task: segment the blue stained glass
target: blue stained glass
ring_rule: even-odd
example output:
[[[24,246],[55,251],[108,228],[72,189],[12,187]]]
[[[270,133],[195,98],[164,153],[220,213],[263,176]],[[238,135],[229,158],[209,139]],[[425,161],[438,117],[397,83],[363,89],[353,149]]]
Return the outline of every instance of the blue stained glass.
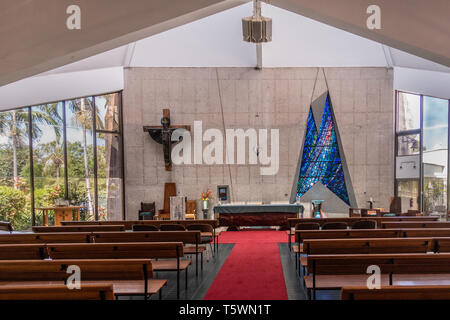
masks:
[[[338,146],[338,140],[336,134],[329,95],[326,100],[319,130],[318,132],[314,119],[314,116],[311,108],[308,116],[306,133],[305,138],[297,188],[297,199],[303,195],[313,186],[318,182],[320,182],[347,204],[350,205],[347,189],[345,182],[344,173]]]

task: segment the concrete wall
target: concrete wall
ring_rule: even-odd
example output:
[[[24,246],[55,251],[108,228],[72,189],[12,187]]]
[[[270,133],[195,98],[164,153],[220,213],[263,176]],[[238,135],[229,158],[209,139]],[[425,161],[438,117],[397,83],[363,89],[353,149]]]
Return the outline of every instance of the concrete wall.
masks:
[[[225,184],[230,185],[233,201],[288,201],[305,129],[310,102],[326,90],[323,73],[316,68],[270,68],[260,71],[248,68],[127,68],[124,75],[125,87],[123,94],[125,157],[125,176],[127,219],[136,219],[140,201],[156,201],[157,208],[162,208],[164,189],[164,182],[177,182],[177,193],[192,199],[199,199],[201,191],[210,188],[216,196],[217,185]],[[375,198],[377,206],[388,207],[389,197],[393,195],[393,144],[394,140],[393,71],[385,68],[325,68],[326,77],[358,206],[365,206],[369,197]],[[170,173],[164,170],[162,147],[153,141],[141,128],[145,125],[159,125],[163,108],[170,108],[172,125],[188,124],[192,126],[194,120],[203,120],[203,131],[209,128],[216,128],[223,131],[222,110],[225,128],[255,128],[280,129],[280,165],[278,173],[273,176],[260,176],[259,165],[175,165]],[[318,73],[318,78],[314,91],[314,83]]]

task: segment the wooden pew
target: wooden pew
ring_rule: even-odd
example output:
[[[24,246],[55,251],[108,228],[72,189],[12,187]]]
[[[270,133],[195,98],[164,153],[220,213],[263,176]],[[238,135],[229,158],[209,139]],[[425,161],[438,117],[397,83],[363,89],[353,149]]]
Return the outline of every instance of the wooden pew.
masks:
[[[43,243],[87,243],[91,242],[91,233],[87,232],[75,232],[73,233],[37,233],[39,234],[31,233],[26,233],[0,234],[0,244],[14,244],[12,243],[20,244]]]
[[[33,232],[38,233],[61,232],[85,232],[106,231],[125,231],[125,225],[91,225],[77,226],[71,225],[69,226],[36,226],[32,227]]]
[[[143,242],[133,243],[129,242],[127,243],[101,243],[79,244],[48,244],[47,248],[50,258],[55,260],[62,259],[142,259],[146,258],[159,259],[166,259],[175,258],[175,260],[152,260],[152,266],[154,271],[173,271],[177,272],[177,298],[179,298],[180,292],[180,275],[181,271],[185,270],[185,283],[187,289],[188,279],[188,268],[191,263],[191,260],[180,260],[184,255],[182,242]]]
[[[139,224],[151,225],[155,226],[159,229],[161,224],[180,224],[186,227],[193,224],[210,224],[213,228],[214,252],[218,249],[218,238],[221,232],[217,232],[216,228],[219,227],[219,221],[216,219],[209,219],[193,220],[189,220],[131,220],[109,221],[63,221],[62,225],[72,226],[87,225],[124,225],[126,230],[132,230],[132,226]]]
[[[416,221],[412,222],[408,221],[404,221],[400,222],[382,222],[382,228],[388,229],[399,228],[403,228],[401,229],[408,228],[450,228],[450,222],[446,221]]]
[[[184,254],[195,254],[196,262],[196,277],[198,274],[198,254],[201,254],[201,268],[203,271],[203,253],[207,248],[204,246],[200,246],[201,240],[201,231],[136,231],[134,232],[93,232],[93,242],[98,243],[128,242],[181,242],[184,244],[192,244],[196,247],[184,247]]]
[[[0,244],[0,260],[40,260],[44,259],[48,257],[46,246],[42,244]]]
[[[377,228],[382,228],[382,222],[390,222],[413,221],[437,221],[440,217],[406,216],[398,216],[394,217],[346,217],[324,218],[319,219],[315,218],[288,218],[289,230],[287,231],[289,247],[291,248],[291,237],[295,234],[293,229],[297,223],[311,223],[309,222],[319,223],[321,226],[326,223],[331,222],[342,222],[346,223],[351,227],[354,222],[362,220],[373,220],[377,222]]]
[[[384,286],[379,289],[368,289],[367,286],[363,287],[343,287],[341,291],[341,299],[344,300],[450,300],[450,286],[441,286]]]
[[[98,259],[94,260],[4,260],[0,261],[0,287],[5,286],[64,284],[67,279],[71,274],[67,273],[69,266],[75,265],[79,267],[81,271],[81,285],[113,284],[114,296],[123,296],[138,295],[143,296],[147,299],[152,294],[161,292],[162,287],[167,284],[167,280],[151,279],[153,276],[152,261],[149,259]]]
[[[433,252],[435,248],[435,244],[432,238],[359,238],[355,239],[325,239],[304,240],[303,245],[303,253],[316,255],[321,254],[349,254],[402,253],[420,253]],[[448,243],[450,246],[450,238]]]
[[[445,229],[439,228],[428,228],[420,229],[410,228],[412,229],[406,228],[408,229],[402,229],[401,231],[402,235],[400,236],[405,237],[450,237],[450,229],[444,228]]]
[[[381,273],[381,285],[422,285],[445,284],[450,281],[450,254],[446,253],[438,254],[364,254],[360,255],[356,254],[324,255],[308,255],[308,265],[312,274],[304,277],[306,288],[312,290],[314,300],[316,296],[316,290],[329,289],[340,289],[347,286],[365,286],[369,275],[366,273],[369,266],[374,265],[380,267]]]
[[[436,246],[435,241],[431,238],[355,238],[351,239],[319,239],[303,240],[303,253],[307,255],[332,254],[365,254],[388,253],[422,253],[433,252]],[[307,257],[305,256],[300,257],[300,264],[304,271],[307,266]]]
[[[309,239],[332,239],[355,238],[399,238],[402,234],[402,229],[373,229],[361,230],[349,229],[347,230],[299,230],[295,232],[295,242],[300,245],[304,240]]]
[[[10,222],[2,221],[0,221],[0,231],[7,231],[11,233],[13,232],[13,230],[12,226]]]
[[[69,290],[66,285],[6,285],[0,286],[0,300],[114,300],[113,284],[99,284],[97,285],[84,285],[79,289],[73,290]]]

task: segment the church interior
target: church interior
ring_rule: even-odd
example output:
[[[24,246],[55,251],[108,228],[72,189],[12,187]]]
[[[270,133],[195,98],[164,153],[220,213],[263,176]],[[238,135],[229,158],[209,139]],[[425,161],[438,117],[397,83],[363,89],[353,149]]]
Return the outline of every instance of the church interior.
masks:
[[[447,0],[402,2],[383,0],[372,1],[242,0],[61,1],[47,0],[47,6],[36,1],[14,0],[0,4],[0,232],[0,300],[148,300],[156,304],[158,300],[392,300],[450,299],[449,123],[450,119],[450,5]]]

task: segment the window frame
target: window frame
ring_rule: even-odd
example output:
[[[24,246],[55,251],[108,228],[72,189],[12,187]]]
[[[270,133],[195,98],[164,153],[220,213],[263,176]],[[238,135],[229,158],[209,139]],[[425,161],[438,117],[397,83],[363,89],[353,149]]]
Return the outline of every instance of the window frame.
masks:
[[[122,104],[123,98],[123,90],[78,97],[68,98],[56,101],[44,102],[38,104],[5,109],[0,112],[9,112],[20,109],[27,110],[28,114],[28,124],[29,130],[28,135],[29,147],[29,161],[30,167],[29,172],[30,176],[31,198],[30,196],[31,208],[31,220],[32,226],[36,226],[35,201],[35,186],[34,165],[33,154],[34,150],[33,141],[33,133],[32,108],[37,106],[54,103],[62,102],[63,122],[63,134],[64,170],[65,199],[68,200],[69,189],[67,142],[67,127],[66,104],[67,101],[86,98],[92,98],[93,106],[93,114],[96,115],[96,109],[95,98],[104,95],[117,94],[118,98],[117,104],[118,108],[119,125],[117,130],[110,131],[108,130],[98,130],[96,126],[96,116],[92,118],[93,132],[94,176],[94,193],[95,201],[94,211],[95,219],[98,220],[98,168],[97,145],[97,133],[112,134],[118,135],[120,140],[120,156],[122,164],[121,168],[122,182],[121,180],[122,198],[122,219],[125,220],[125,213],[126,203],[125,192],[124,147],[123,122],[123,108]]]

